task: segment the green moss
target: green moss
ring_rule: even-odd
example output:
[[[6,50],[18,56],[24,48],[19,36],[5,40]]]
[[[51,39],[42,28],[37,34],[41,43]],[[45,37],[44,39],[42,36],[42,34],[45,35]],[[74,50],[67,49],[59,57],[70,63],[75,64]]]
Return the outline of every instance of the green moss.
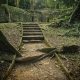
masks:
[[[26,21],[24,22],[31,20],[29,19],[30,17],[30,13],[22,9],[16,7],[8,6],[10,13],[12,23],[13,22],[21,22]]]
[[[4,34],[9,42],[17,49],[19,48],[21,42],[22,36],[22,28],[19,24],[11,23],[1,23],[0,25],[0,29]]]

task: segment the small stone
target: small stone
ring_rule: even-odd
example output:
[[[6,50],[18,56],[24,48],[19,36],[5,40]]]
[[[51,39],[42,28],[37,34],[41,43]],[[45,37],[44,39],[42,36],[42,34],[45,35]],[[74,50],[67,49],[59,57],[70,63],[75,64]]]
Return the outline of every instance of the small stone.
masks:
[[[2,63],[4,63],[4,61],[0,61]]]

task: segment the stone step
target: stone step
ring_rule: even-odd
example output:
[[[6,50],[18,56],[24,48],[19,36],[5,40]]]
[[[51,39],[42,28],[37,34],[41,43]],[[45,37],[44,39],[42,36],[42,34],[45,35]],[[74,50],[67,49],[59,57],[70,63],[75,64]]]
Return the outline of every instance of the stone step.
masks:
[[[40,27],[37,25],[23,25],[23,27]]]
[[[33,23],[35,24],[25,24],[21,25],[23,26],[23,35],[22,40],[23,38],[23,43],[34,43],[43,42],[44,38],[43,34],[39,26],[40,25]]]
[[[25,32],[41,32],[41,30],[23,30],[23,34]]]
[[[38,24],[23,24],[23,27],[39,27]]]
[[[25,32],[24,31],[23,36],[28,35],[43,35],[42,32]]]
[[[41,28],[38,26],[23,26],[23,28]]]
[[[42,43],[44,41],[42,40],[23,40],[23,43]]]
[[[28,35],[30,36],[23,36],[23,40],[44,40],[44,36],[42,34],[41,36],[39,35],[34,36],[30,35],[32,36]]]
[[[39,25],[36,23],[24,23],[21,25]]]
[[[40,30],[40,28],[38,27],[23,27],[23,30]]]

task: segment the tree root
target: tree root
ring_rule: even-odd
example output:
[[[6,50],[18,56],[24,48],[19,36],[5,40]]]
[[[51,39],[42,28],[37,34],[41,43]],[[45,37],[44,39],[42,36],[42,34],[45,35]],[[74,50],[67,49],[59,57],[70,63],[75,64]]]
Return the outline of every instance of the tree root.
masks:
[[[70,74],[68,70],[64,65],[62,62],[62,61],[57,53],[57,51],[55,51],[54,55],[57,59],[60,65],[64,71],[65,75],[67,76],[69,80],[73,80],[73,79]],[[48,40],[44,40],[47,42],[44,43],[46,43],[48,47],[52,48],[52,46],[46,41]]]
[[[20,63],[33,61],[38,61],[50,56],[52,56],[54,54],[55,50],[54,50],[50,51],[50,52],[46,54],[42,54],[37,56],[27,57],[17,57],[15,60],[16,63]],[[12,61],[12,58],[5,58],[3,55],[2,60],[4,60],[10,62]]]
[[[16,58],[16,54],[15,56],[14,54],[12,62],[9,67],[3,78],[0,80],[6,80],[10,74],[15,63]]]
[[[68,70],[64,65],[61,60],[57,53],[55,53],[55,55],[60,65],[63,69],[65,73],[69,80],[73,80],[73,79],[70,75]]]

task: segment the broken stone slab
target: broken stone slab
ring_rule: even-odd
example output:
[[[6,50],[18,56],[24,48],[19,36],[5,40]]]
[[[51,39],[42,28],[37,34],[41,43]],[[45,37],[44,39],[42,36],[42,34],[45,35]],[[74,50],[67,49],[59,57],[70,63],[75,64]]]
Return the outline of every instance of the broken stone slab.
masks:
[[[11,54],[15,54],[19,57],[21,57],[21,56],[20,52],[13,47],[9,42],[1,30],[0,32],[0,50],[1,52],[5,52]]]

